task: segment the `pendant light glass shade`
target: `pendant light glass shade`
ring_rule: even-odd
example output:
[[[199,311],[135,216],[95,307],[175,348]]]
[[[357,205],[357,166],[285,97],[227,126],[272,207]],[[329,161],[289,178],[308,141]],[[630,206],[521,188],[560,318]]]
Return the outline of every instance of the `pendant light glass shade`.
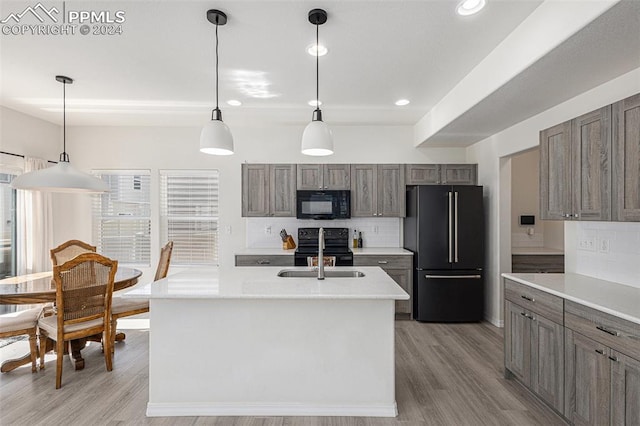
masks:
[[[313,156],[325,156],[333,154],[333,135],[327,124],[322,121],[322,113],[319,107],[320,103],[319,90],[319,56],[317,51],[316,53],[316,109],[313,113],[312,121],[306,127],[303,133],[302,139],[301,150],[302,154]],[[327,13],[321,9],[314,9],[310,11],[308,16],[309,22],[316,26],[316,46],[319,46],[318,27],[323,24],[327,21]]]
[[[56,192],[73,193],[100,193],[109,191],[108,185],[103,181],[89,174],[79,171],[72,167],[68,161],[61,161],[51,167],[27,173],[20,175],[13,180],[11,186],[16,189]]]
[[[316,120],[309,123],[304,130],[302,138],[302,145],[301,152],[306,155],[315,156],[325,156],[333,154],[333,138],[332,133],[327,124],[320,120]]]
[[[227,125],[221,120],[213,119],[202,128],[200,139],[200,151],[207,154],[218,155],[232,155],[234,152],[233,137]]]
[[[22,174],[15,178],[10,185],[15,189],[41,191],[71,193],[100,193],[109,191],[108,185],[100,179],[87,173],[81,172],[72,167],[69,161],[69,157],[66,151],[66,84],[71,84],[74,80],[65,76],[56,76],[56,80],[63,83],[63,151],[60,155],[60,161],[51,167]]]
[[[234,153],[234,149],[233,138],[229,128],[222,120],[222,113],[218,106],[218,26],[225,25],[227,21],[227,17],[225,13],[215,9],[207,10],[207,20],[216,26],[215,35],[215,60],[215,74],[216,106],[212,113],[212,119],[203,127],[200,137],[200,151],[207,154],[218,155],[230,155]]]

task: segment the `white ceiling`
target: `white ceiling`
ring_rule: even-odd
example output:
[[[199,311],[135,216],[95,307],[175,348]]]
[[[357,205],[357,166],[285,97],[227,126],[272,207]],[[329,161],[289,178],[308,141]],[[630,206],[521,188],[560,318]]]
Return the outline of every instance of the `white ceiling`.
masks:
[[[310,120],[312,109],[306,102],[315,97],[315,59],[306,53],[306,47],[315,41],[315,27],[307,21],[308,11],[319,6],[328,12],[328,22],[320,28],[320,41],[329,47],[329,55],[320,58],[320,93],[324,118],[330,125],[415,124],[511,32],[541,4],[542,0],[488,0],[488,6],[478,15],[463,18],[454,12],[458,0],[405,1],[233,1],[66,1],[66,10],[124,10],[123,35],[17,36],[0,35],[0,101],[4,106],[56,123],[61,123],[61,85],[53,77],[59,73],[76,79],[67,89],[67,121],[69,125],[200,125],[208,120],[214,103],[214,26],[206,20],[206,9],[222,9],[229,17],[228,24],[220,28],[220,99],[225,121],[231,126],[275,124],[303,125]],[[629,0],[614,8],[468,112],[438,133],[438,142],[465,145],[545,109],[609,79],[640,66],[639,1]],[[36,2],[4,1],[0,5],[0,20]],[[392,104],[399,98],[410,98],[411,105],[399,108]],[[224,101],[238,98],[244,105],[231,108]],[[580,73],[574,78],[566,78],[579,65]],[[46,6],[56,5],[62,11],[62,2],[45,2]],[[547,93],[537,90],[551,82]],[[516,96],[519,102],[514,106],[508,102]]]

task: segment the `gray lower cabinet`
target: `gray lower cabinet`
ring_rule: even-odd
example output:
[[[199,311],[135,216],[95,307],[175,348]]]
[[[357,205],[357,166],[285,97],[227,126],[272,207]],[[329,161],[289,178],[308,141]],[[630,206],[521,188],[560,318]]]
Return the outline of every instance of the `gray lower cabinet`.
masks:
[[[593,340],[574,332],[570,329],[566,329],[566,364],[565,415],[574,425],[608,425],[610,417],[610,394],[611,378],[609,354],[609,348]]]
[[[611,387],[611,424],[616,426],[621,425],[640,425],[640,361],[618,352],[612,350]]]
[[[396,300],[396,313],[407,314],[411,314],[412,302],[412,287],[413,281],[412,277],[413,259],[412,255],[368,255],[356,254],[354,257],[354,266],[379,266],[401,287],[410,295],[410,300]]]
[[[551,406],[560,412],[563,412],[563,371],[564,367],[563,326],[507,300],[505,304],[505,366],[507,370]]]
[[[242,164],[242,217],[292,216],[296,216],[295,192],[296,188],[296,165],[292,164]]]
[[[356,164],[351,166],[351,216],[356,217],[405,217],[405,179],[404,164]]]
[[[350,180],[351,164],[297,164],[297,190],[349,190],[351,186]]]
[[[437,184],[462,185],[477,185],[477,164],[406,164],[406,185]]]
[[[235,255],[235,266],[294,266],[294,255]]]

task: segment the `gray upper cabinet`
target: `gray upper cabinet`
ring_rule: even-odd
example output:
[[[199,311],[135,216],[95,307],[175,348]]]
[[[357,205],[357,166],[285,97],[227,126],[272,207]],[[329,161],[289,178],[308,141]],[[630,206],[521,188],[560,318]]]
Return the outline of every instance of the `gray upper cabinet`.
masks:
[[[406,168],[406,185],[437,184],[464,185],[477,185],[477,164],[409,164],[405,166]]]
[[[640,94],[638,94],[613,104],[613,154],[614,160],[613,164],[614,170],[613,188],[614,200],[613,204],[614,214],[614,220],[621,221],[640,221],[640,166],[640,109]]]
[[[611,105],[573,119],[572,122],[572,172],[573,218],[581,220],[597,220],[602,221],[611,219]]]
[[[570,184],[571,180],[571,122],[566,122],[540,132],[540,214],[542,220],[564,220],[571,210]]]
[[[440,166],[436,164],[406,164],[406,185],[441,184],[440,171]]]
[[[441,184],[452,185],[477,185],[477,164],[443,164],[439,166],[440,168]]]
[[[242,164],[242,217],[296,216],[295,194],[296,166],[291,164]]]
[[[269,200],[269,182],[270,178],[269,171],[269,165],[265,164],[242,164],[242,217],[262,217],[270,215]]]
[[[351,216],[356,217],[403,217],[405,213],[405,177],[404,166],[399,164],[356,164],[351,166]]]
[[[348,164],[301,164],[297,166],[297,189],[302,190],[350,190],[350,178],[351,166]]]
[[[540,188],[541,218],[549,220],[611,220],[611,107],[607,106],[540,132]]]

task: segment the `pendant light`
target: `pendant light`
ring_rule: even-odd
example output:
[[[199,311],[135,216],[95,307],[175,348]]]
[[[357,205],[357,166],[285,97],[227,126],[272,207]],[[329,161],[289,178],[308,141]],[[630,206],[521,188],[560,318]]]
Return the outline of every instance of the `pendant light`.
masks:
[[[316,52],[316,108],[313,113],[312,120],[306,127],[303,133],[301,152],[306,155],[317,156],[324,156],[333,154],[333,137],[330,129],[322,119],[322,113],[319,107],[320,103],[319,92],[319,56]],[[321,9],[314,9],[309,12],[308,18],[310,23],[316,26],[316,47],[319,43],[319,25],[324,24],[327,20],[327,12]]]
[[[218,84],[218,27],[227,24],[227,17],[225,13],[215,9],[207,10],[207,18],[211,23],[215,25],[215,36],[216,40],[215,47],[215,71],[216,79],[215,83],[216,97],[216,106],[212,113],[212,119],[202,128],[200,139],[200,151],[204,153],[215,155],[230,155],[234,153],[233,138],[228,126],[222,120],[222,113],[218,106],[218,97],[219,93]]]
[[[68,77],[59,75],[54,78],[63,84],[63,151],[60,155],[59,162],[53,166],[48,168],[26,173],[18,176],[12,182],[11,186],[16,189],[55,192],[82,193],[100,193],[109,191],[108,185],[100,179],[87,173],[81,172],[72,167],[69,161],[69,156],[66,152],[66,85],[74,83],[72,79]]]

